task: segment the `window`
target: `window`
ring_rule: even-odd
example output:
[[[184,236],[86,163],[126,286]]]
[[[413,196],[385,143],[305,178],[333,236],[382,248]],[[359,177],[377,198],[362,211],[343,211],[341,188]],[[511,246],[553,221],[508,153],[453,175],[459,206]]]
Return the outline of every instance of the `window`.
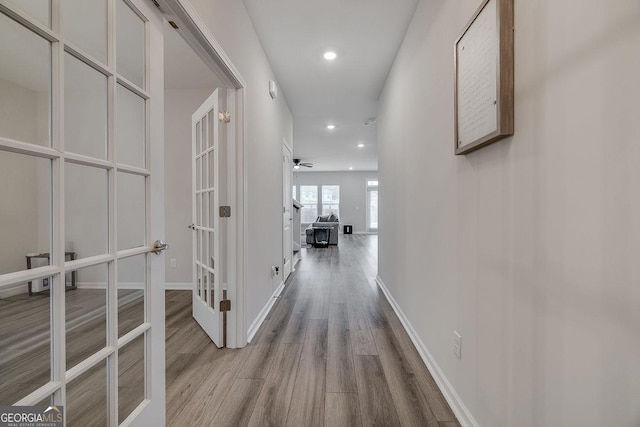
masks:
[[[322,185],[322,215],[330,215],[331,213],[335,214],[340,219],[339,211],[340,195],[339,197],[340,190],[339,185]]]
[[[301,223],[314,223],[318,215],[318,186],[312,186],[300,185],[300,202],[303,206],[301,213]]]
[[[367,231],[377,231],[378,227],[378,180],[367,180]]]
[[[339,205],[340,201],[340,189],[339,185],[300,185],[300,203],[304,205],[301,212],[301,223],[305,224],[314,223],[319,215],[329,215],[333,212],[339,219],[340,215]],[[318,198],[320,193],[321,199]],[[293,193],[295,193],[295,186]]]

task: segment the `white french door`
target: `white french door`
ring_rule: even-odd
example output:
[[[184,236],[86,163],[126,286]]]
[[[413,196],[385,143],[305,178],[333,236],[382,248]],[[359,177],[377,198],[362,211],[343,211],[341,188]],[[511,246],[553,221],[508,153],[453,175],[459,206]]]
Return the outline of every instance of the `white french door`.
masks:
[[[163,425],[165,421],[164,356],[164,257],[154,254],[154,241],[164,234],[163,77],[163,18],[157,9],[144,0],[74,0],[34,1],[0,0],[0,199],[2,204],[0,229],[0,341],[0,404],[64,406],[65,425]]]
[[[283,281],[286,281],[292,270],[293,245],[292,224],[293,226],[292,203],[292,187],[291,183],[292,171],[292,155],[290,149],[283,143],[283,246]]]
[[[227,296],[228,288],[229,270],[225,254],[229,253],[229,246],[233,239],[233,229],[229,226],[230,212],[225,213],[220,210],[221,205],[228,206],[230,211],[231,192],[228,177],[228,158],[230,154],[228,127],[229,116],[225,116],[227,100],[231,95],[232,91],[219,88],[204,102],[192,116],[192,168],[193,186],[192,210],[193,226],[193,275],[194,279],[192,303],[193,317],[218,347],[226,346],[225,302],[229,300]]]

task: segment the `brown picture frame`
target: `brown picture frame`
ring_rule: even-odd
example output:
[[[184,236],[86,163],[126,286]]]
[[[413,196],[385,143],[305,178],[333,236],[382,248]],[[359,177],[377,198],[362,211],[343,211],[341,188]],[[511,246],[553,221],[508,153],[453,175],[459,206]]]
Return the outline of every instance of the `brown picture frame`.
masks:
[[[454,115],[455,123],[455,132],[454,149],[455,155],[464,155],[509,136],[513,135],[514,131],[514,12],[513,0],[484,0],[454,44],[454,67],[455,71],[454,90],[455,111]],[[481,136],[461,146],[460,130],[459,87],[460,76],[459,57],[459,46],[461,41],[468,32],[491,1],[496,1],[496,20],[497,44],[495,48],[497,53],[496,64],[496,91],[494,103],[497,107],[497,126],[496,130]]]

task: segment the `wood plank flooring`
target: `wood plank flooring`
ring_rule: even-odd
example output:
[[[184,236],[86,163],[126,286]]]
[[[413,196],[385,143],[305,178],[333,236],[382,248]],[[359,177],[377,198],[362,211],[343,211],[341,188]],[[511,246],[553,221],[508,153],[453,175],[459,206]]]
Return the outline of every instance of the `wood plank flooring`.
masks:
[[[187,291],[168,291],[166,295],[167,323],[167,424],[174,426],[387,426],[460,426],[395,314],[374,282],[377,266],[377,236],[348,235],[340,237],[339,246],[303,249],[302,260],[290,278],[282,295],[250,344],[241,350],[217,349],[191,317],[191,293]]]
[[[48,382],[51,376],[50,367],[50,307],[51,301],[48,293],[31,296],[25,293],[0,300],[0,404],[5,405],[12,404]],[[98,289],[77,289],[65,293],[66,345],[66,367],[70,368],[106,346],[106,291]],[[144,311],[144,303],[142,291],[130,290],[118,290],[119,337],[141,324]],[[73,414],[68,410],[69,417]]]

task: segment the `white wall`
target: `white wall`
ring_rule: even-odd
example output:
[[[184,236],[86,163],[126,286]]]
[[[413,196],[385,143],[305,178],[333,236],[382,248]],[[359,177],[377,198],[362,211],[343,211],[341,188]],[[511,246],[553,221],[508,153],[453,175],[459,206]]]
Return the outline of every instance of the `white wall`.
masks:
[[[515,136],[465,156],[453,156],[453,43],[481,1],[477,0],[422,0],[383,90],[378,118],[380,197],[379,275],[471,415],[481,426],[640,426],[640,262],[640,119],[640,3],[636,0],[605,2],[570,0],[515,1]],[[461,361],[452,352],[454,328],[463,336]]]
[[[246,128],[245,153],[247,172],[246,190],[248,195],[247,204],[249,227],[245,232],[250,243],[245,254],[246,272],[245,307],[247,315],[247,325],[251,325],[262,309],[269,301],[279,281],[271,281],[271,266],[282,266],[282,139],[293,144],[292,117],[281,89],[277,100],[272,100],[268,93],[268,80],[276,80],[242,2],[221,0],[191,0],[193,4],[247,83],[246,92]]]
[[[0,235],[0,274],[18,271],[26,269],[25,254],[35,252],[48,252],[50,247],[48,238],[50,229],[47,223],[49,216],[48,206],[50,199],[48,191],[41,191],[49,182],[50,161],[7,152],[0,152]],[[0,136],[41,145],[47,144],[47,112],[43,106],[46,95],[6,80],[0,78]]]
[[[366,188],[367,180],[375,180],[378,176],[377,172],[354,172],[295,172],[294,175],[293,183],[298,186],[298,195],[300,194],[299,189],[300,185],[340,185],[340,232],[342,232],[342,226],[346,224],[353,225],[353,233],[362,233],[366,232]]]

